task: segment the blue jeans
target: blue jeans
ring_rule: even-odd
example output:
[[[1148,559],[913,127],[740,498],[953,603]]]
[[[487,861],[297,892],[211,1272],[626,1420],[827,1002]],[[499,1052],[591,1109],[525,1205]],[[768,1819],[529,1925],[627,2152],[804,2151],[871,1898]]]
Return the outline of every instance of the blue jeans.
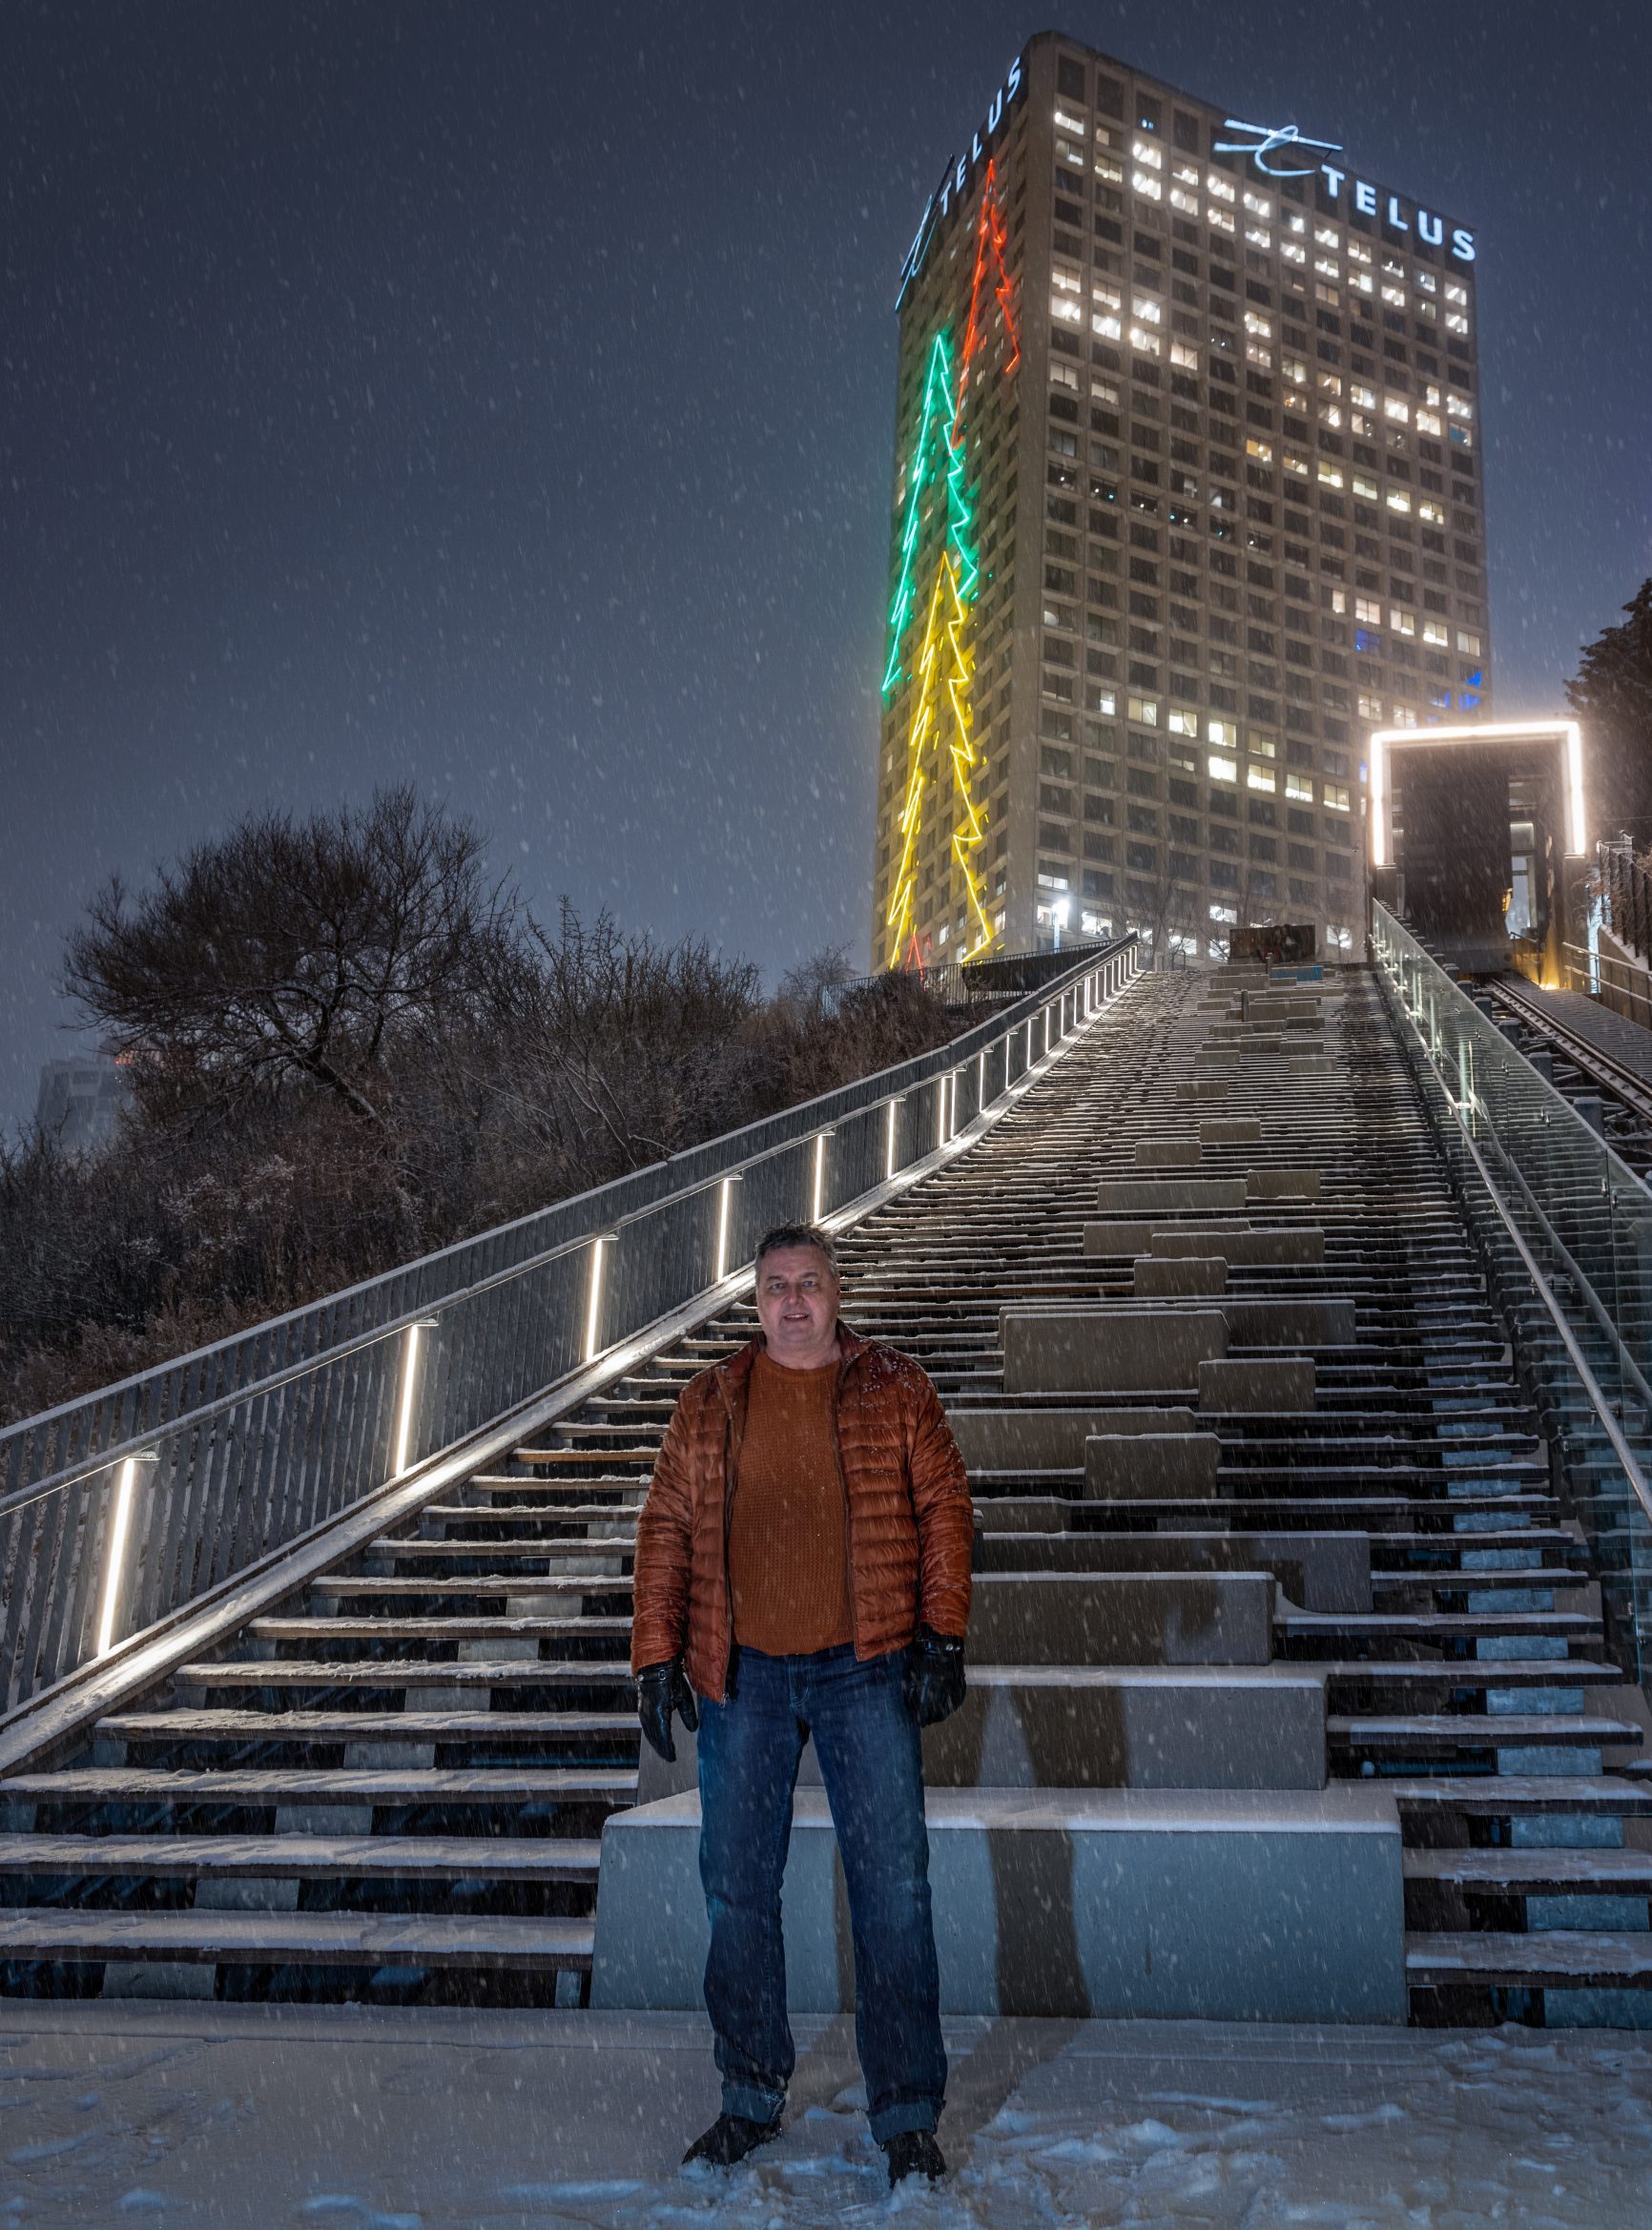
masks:
[[[853,1932],[857,1988],[857,2038],[874,2139],[936,2127],[943,2098],[947,2065],[940,2027],[938,1969],[931,1911],[919,1734],[903,1694],[904,1650],[859,1662],[849,1645],[786,1658],[739,1649],[727,1703],[702,1701],[697,1760],[702,1802],[701,1874],[712,1926],[704,1995],[713,2029],[725,2110],[763,2123],[778,2116],[795,2061],[787,2011],[780,1894],[792,1824],[793,1794],[805,1740],[812,1732],[844,1869]]]

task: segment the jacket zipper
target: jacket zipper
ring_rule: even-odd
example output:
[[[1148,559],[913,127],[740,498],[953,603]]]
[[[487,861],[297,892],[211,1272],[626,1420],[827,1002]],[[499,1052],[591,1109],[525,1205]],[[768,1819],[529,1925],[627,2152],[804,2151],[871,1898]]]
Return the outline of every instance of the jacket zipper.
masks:
[[[719,1372],[718,1384],[725,1410],[723,1558],[725,1619],[723,1683],[723,1701],[727,1699],[729,1667],[733,1650],[733,1615],[730,1544],[733,1497],[737,1487],[739,1446],[736,1436],[734,1412],[725,1380]]]
[[[832,1434],[835,1461],[844,1507],[844,1562],[852,1645],[857,1662],[860,1657],[858,1628],[856,1600],[852,1539],[852,1508],[842,1457],[838,1425],[838,1401],[849,1363],[845,1361],[840,1364],[834,1385],[832,1410]]]

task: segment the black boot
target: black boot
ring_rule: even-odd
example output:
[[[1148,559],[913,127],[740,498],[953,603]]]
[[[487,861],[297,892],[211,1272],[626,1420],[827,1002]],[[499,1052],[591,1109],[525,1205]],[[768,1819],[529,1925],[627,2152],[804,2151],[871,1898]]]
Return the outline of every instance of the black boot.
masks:
[[[890,2183],[892,2187],[913,2175],[920,2175],[932,2181],[940,2179],[945,2174],[945,2161],[932,2131],[925,2130],[897,2133],[883,2147],[887,2159]]]
[[[698,2160],[726,2169],[731,2168],[752,2152],[777,2135],[781,2126],[779,2116],[767,2123],[760,2123],[735,2114],[724,2113],[693,2143],[684,2157],[684,2166]]]

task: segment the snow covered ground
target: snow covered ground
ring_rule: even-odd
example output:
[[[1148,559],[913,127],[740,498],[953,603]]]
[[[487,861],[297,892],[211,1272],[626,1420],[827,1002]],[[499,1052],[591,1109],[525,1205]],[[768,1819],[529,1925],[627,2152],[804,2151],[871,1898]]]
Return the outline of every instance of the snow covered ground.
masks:
[[[715,2088],[703,2024],[688,2017],[363,2013],[155,2005],[58,2007],[0,2001],[0,2225],[317,2225],[322,2230],[518,2230],[518,2226],[602,2225],[602,2230],[823,2230],[898,2217],[913,2230],[1064,2230],[1067,2225],[1198,2225],[1208,2230],[1606,2230],[1652,2223],[1652,2048],[1627,2034],[1266,2029],[1206,2025],[960,2021],[948,2025],[954,2075],[942,2136],[954,2171],[944,2187],[891,2197],[860,2115],[849,2023],[799,2025],[800,2062],[785,2136],[729,2179],[675,2167],[684,2144],[715,2112]]]

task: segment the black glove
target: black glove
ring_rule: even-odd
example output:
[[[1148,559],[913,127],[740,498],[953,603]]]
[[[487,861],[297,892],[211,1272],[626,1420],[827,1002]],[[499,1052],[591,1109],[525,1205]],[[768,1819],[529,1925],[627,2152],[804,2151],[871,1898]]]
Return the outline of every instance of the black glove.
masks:
[[[674,1763],[676,1756],[671,1727],[672,1713],[679,1715],[687,1730],[697,1731],[698,1718],[696,1700],[678,1658],[644,1668],[637,1678],[637,1707],[643,1735],[657,1754],[668,1763]]]
[[[960,1706],[966,1691],[963,1640],[940,1635],[921,1623],[910,1647],[904,1681],[905,1699],[920,1728],[943,1721]]]

